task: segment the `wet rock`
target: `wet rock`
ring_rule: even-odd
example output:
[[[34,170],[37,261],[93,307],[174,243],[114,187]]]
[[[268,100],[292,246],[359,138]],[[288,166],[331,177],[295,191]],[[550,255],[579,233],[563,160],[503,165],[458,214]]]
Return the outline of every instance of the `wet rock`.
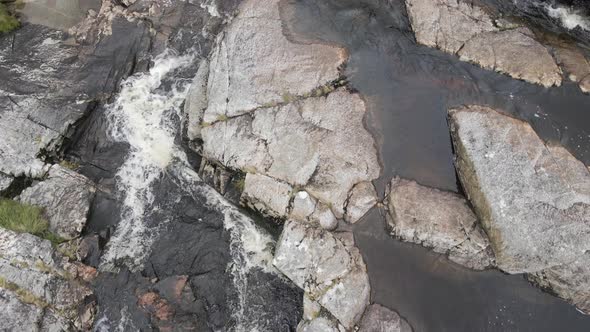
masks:
[[[353,187],[347,202],[346,209],[345,220],[349,222],[354,223],[361,219],[377,202],[377,194],[375,189],[373,185],[369,182],[361,182]]]
[[[253,209],[261,212],[265,215],[273,217],[281,217],[286,216],[289,204],[292,187],[287,184],[266,176],[258,174],[246,173],[244,189],[240,200]]]
[[[300,96],[339,77],[338,68],[346,59],[345,51],[339,47],[315,44],[293,44],[283,34],[280,18],[278,0],[267,1],[263,7],[257,0],[249,0],[242,3],[237,16],[220,36],[211,56],[208,84],[208,106],[204,116],[204,121],[210,123],[217,121],[221,117],[234,117],[265,105],[281,103],[292,96]]]
[[[263,174],[302,188],[315,198],[330,206],[337,218],[343,217],[350,190],[358,183],[375,179],[379,176],[379,167],[372,137],[362,126],[362,121],[365,111],[365,105],[358,95],[349,93],[343,89],[339,89],[324,97],[313,97],[281,106],[258,110],[245,115],[218,122],[202,129],[203,141],[203,152],[206,157],[220,162],[228,167]],[[373,197],[364,198],[358,197],[359,202],[364,199],[370,201]]]
[[[461,60],[473,62],[478,64],[485,68],[498,71],[516,78],[548,87],[561,84],[561,73],[554,60],[545,47],[534,39],[531,31],[516,24],[501,23],[502,29],[495,26],[493,17],[484,8],[467,1],[459,0],[406,0],[409,17],[418,43],[437,48],[449,53],[458,55]]]
[[[392,229],[392,234],[404,241],[416,243],[431,248],[436,252],[447,254],[452,261],[473,269],[484,269],[493,265],[493,255],[487,237],[478,224],[477,218],[468,205],[466,200],[456,194],[422,186],[413,181],[395,178],[391,182],[388,200],[389,212],[388,222]]]
[[[534,39],[531,32],[526,28],[518,28],[516,29],[480,34],[466,42],[458,54],[461,60],[473,62],[478,64],[485,68],[507,74],[515,78],[542,85],[548,87],[561,84],[561,73],[554,60],[546,48]]]
[[[48,324],[67,325],[70,330],[74,325],[81,330],[82,322],[78,313],[92,293],[90,289],[83,285],[69,273],[74,267],[63,258],[52,246],[50,242],[29,234],[12,232],[4,229],[0,229],[0,289],[6,292],[12,292],[8,300],[8,308],[14,308],[14,312],[2,311],[26,324],[40,320],[28,321],[33,316],[41,317]],[[22,302],[18,305],[16,301]]]
[[[590,173],[585,165],[576,159],[562,147],[545,144],[527,123],[509,117],[487,107],[470,106],[449,111],[451,130],[457,156],[456,165],[462,183],[488,235],[495,254],[498,267],[510,273],[529,273],[534,276],[542,276],[544,285],[548,285],[557,293],[589,313],[590,277],[583,265],[586,259],[586,253],[590,248]]]
[[[590,62],[582,52],[574,45],[562,45],[564,44],[553,47],[556,60],[571,81],[577,82],[579,85],[581,90],[586,93],[590,92]]]
[[[360,318],[369,301],[370,287],[365,265],[357,249],[349,244],[330,233],[315,226],[294,221],[287,221],[277,246],[273,264],[298,286],[304,290],[310,300],[318,302],[322,307],[326,309],[347,328],[352,328]]]
[[[360,332],[412,332],[412,329],[408,323],[395,312],[378,304],[369,305],[360,323]]]
[[[21,202],[39,206],[44,208],[44,213],[48,218],[50,230],[65,239],[71,239],[79,236],[86,223],[88,214],[95,192],[95,188],[92,182],[85,177],[73,171],[58,165],[52,165],[49,171],[47,179],[23,191],[19,198]]]

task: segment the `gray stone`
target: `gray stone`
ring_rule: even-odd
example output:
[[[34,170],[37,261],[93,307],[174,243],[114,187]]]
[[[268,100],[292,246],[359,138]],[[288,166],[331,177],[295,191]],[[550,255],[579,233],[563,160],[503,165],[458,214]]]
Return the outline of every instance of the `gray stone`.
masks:
[[[207,158],[219,161],[227,167],[264,174],[296,186],[302,187],[312,196],[330,206],[337,218],[342,218],[350,190],[358,183],[375,179],[379,176],[380,168],[371,135],[363,128],[362,121],[365,111],[365,105],[358,95],[349,93],[342,88],[331,93],[326,97],[313,97],[282,106],[259,110],[246,115],[218,122],[202,129],[203,141],[203,153]],[[364,199],[369,201],[375,197],[371,194],[371,198]]]
[[[485,32],[498,31],[489,15],[480,7],[466,2],[455,0],[406,0],[406,4],[411,24],[414,31],[417,42],[430,47],[435,47],[452,54],[456,53],[469,40],[475,36]]]
[[[317,200],[312,197],[305,191],[299,191],[295,196],[293,200],[292,207],[290,214],[290,218],[296,220],[300,221],[304,221],[308,219],[312,215],[316,209],[317,204]]]
[[[516,24],[498,21],[503,28],[502,30],[494,25],[494,18],[484,8],[464,0],[406,0],[410,21],[418,43],[437,48],[452,54],[458,54],[461,60],[473,62],[485,68],[504,73],[515,78],[542,85],[548,87],[561,84],[561,73],[554,60],[545,47],[535,40],[531,31]]]
[[[312,320],[318,317],[321,311],[321,307],[320,304],[315,301],[310,299],[306,294],[304,294],[303,299],[303,308],[304,310],[303,315],[303,319],[306,320]]]
[[[231,117],[245,113],[265,105],[281,103],[293,96],[300,96],[339,77],[338,67],[346,61],[346,53],[343,48],[317,44],[293,44],[284,36],[279,13],[279,0],[266,1],[263,7],[258,0],[249,0],[242,3],[237,16],[220,36],[211,56],[208,84],[208,105],[203,121],[211,123],[224,116]]]
[[[305,320],[301,321],[297,327],[297,332],[343,332],[338,328],[338,324],[326,317],[321,316],[310,320]]]
[[[66,321],[70,324],[79,327],[81,323],[77,316],[79,308],[84,305],[84,301],[92,294],[91,290],[78,281],[73,279],[72,275],[76,275],[77,266],[69,263],[62,255],[53,248],[50,242],[26,233],[18,233],[0,228],[0,278],[5,285],[11,285],[5,289],[15,292],[19,301],[38,307],[48,309],[47,313],[41,312],[41,316],[54,314],[60,316],[59,321]],[[23,305],[19,306],[15,304],[13,298],[11,302],[16,311],[10,314],[20,315],[23,322],[31,315],[37,315],[34,309]]]
[[[65,318],[59,316],[52,310],[48,310],[31,304],[25,303],[19,299],[17,294],[6,289],[0,288],[0,306],[3,310],[0,310],[0,328],[4,331],[49,331],[53,332],[73,330],[71,325],[67,322]]]
[[[527,123],[504,115],[487,107],[469,106],[450,111],[450,121],[453,140],[457,154],[456,165],[461,182],[487,233],[495,253],[498,267],[510,273],[529,273],[548,277],[547,285],[556,285],[555,292],[589,313],[588,303],[590,284],[590,275],[581,267],[590,248],[590,173],[587,167],[562,147],[546,145]]]
[[[361,219],[378,201],[377,193],[372,183],[366,181],[355,185],[352,189],[346,205],[346,209],[345,220],[351,223],[354,223]]]
[[[207,107],[207,82],[209,67],[209,63],[207,59],[203,59],[200,64],[196,75],[191,86],[184,104],[184,113],[183,124],[186,129],[187,137],[191,140],[195,140],[201,138],[201,127],[202,125],[204,112]]]
[[[359,325],[360,325],[359,332],[412,332],[412,329],[408,323],[395,312],[378,304],[373,304],[368,306],[362,319]]]
[[[273,264],[298,286],[302,288],[310,299],[319,303],[326,309],[348,329],[352,328],[360,318],[369,301],[370,287],[366,267],[358,250],[344,242],[332,234],[315,226],[294,221],[287,221],[284,228],[277,246]]]
[[[532,33],[526,28],[519,28],[511,30],[507,30],[480,34],[466,42],[464,46],[458,53],[461,60],[477,63],[484,68],[507,74],[515,78],[542,85],[546,87],[561,85],[561,73],[554,60],[545,47],[531,37]]]
[[[287,215],[292,187],[287,184],[266,176],[260,174],[246,173],[244,189],[240,201],[253,209],[259,211],[265,215],[273,217],[283,217]]]
[[[90,206],[95,194],[95,188],[92,182],[84,176],[66,168],[54,164],[50,169],[47,179],[32,186],[26,189],[20,194],[19,198],[21,202],[39,206],[44,208],[44,213],[48,218],[50,231],[66,239],[71,239],[79,236],[86,223]]]
[[[0,173],[0,194],[2,193],[10,187],[13,182],[13,178],[10,176]]]
[[[389,210],[388,222],[392,229],[392,234],[404,241],[415,243],[431,248],[436,252],[446,254],[452,261],[473,269],[484,269],[493,265],[493,255],[487,237],[478,224],[477,218],[468,205],[466,200],[460,196],[452,193],[422,186],[413,181],[395,178],[391,182],[388,200]]]

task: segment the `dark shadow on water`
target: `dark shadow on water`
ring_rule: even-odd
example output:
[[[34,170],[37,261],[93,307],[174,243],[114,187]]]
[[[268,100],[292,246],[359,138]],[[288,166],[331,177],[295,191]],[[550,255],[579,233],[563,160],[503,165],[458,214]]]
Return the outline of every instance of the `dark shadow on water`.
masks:
[[[286,35],[296,42],[322,42],[343,46],[348,50],[349,59],[344,72],[352,87],[361,94],[367,104],[368,112],[365,123],[379,144],[383,170],[380,178],[375,182],[381,195],[393,175],[413,179],[425,185],[453,191],[460,191],[453,164],[453,156],[447,120],[447,109],[471,103],[491,106],[529,122],[541,137],[547,141],[561,143],[586,164],[590,164],[590,97],[581,93],[575,84],[566,82],[562,87],[548,89],[521,81],[462,62],[454,56],[415,43],[402,0],[283,0],[281,10]],[[412,324],[416,331],[590,331],[590,318],[581,314],[571,305],[532,286],[520,275],[509,276],[497,271],[476,272],[467,270],[424,248],[395,240],[386,233],[383,218],[375,210],[365,221],[355,226],[355,237],[368,266],[372,289],[372,300],[396,310]]]
[[[415,332],[430,331],[442,332],[447,331],[529,331],[533,332],[552,331],[590,331],[590,317],[579,313],[573,306],[530,285],[522,275],[507,275],[495,270],[479,272],[469,270],[451,262],[442,256],[419,246],[402,242],[392,238],[386,233],[384,222],[378,210],[373,210],[354,230],[355,240],[361,251],[368,267],[372,290],[372,301],[395,309],[410,322]]]
[[[562,87],[548,89],[521,81],[459,61],[456,57],[431,48],[416,45],[405,12],[403,1],[354,0],[338,1],[291,0],[283,2],[282,14],[287,33],[299,39],[345,46],[349,53],[349,60],[344,72],[351,84],[364,98],[368,107],[367,123],[379,143],[383,167],[382,177],[376,183],[380,193],[393,175],[414,179],[425,185],[458,192],[447,120],[447,109],[466,104],[481,104],[495,107],[531,123],[540,136],[547,141],[560,142],[585,163],[590,164],[590,97],[582,93],[575,84],[566,82]]]

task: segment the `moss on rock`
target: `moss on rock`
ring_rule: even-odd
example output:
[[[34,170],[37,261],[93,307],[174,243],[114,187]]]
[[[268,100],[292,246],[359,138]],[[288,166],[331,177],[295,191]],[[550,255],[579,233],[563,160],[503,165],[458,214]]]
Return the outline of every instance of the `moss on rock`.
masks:
[[[49,231],[49,222],[43,218],[41,208],[31,205],[19,203],[19,202],[7,199],[0,199],[0,227],[2,227],[20,233],[29,233],[51,241],[55,245],[63,242],[63,239]]]
[[[0,33],[3,33],[11,31],[19,27],[20,23],[19,22],[14,16],[10,14],[6,7],[3,3],[0,3]]]

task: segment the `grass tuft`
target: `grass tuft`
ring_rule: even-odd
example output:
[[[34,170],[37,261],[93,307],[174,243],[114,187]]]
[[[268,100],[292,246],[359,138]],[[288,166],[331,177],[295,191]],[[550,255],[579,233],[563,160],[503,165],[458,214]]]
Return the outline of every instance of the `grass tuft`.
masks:
[[[20,233],[29,233],[48,240],[52,242],[52,244],[56,245],[64,241],[63,239],[49,231],[49,224],[42,216],[42,209],[38,207],[26,204],[22,204],[16,201],[5,199],[0,199],[0,227],[2,227]]]
[[[8,32],[13,30],[19,27],[20,25],[19,21],[13,16],[9,13],[6,7],[3,3],[0,2],[0,33]]]

